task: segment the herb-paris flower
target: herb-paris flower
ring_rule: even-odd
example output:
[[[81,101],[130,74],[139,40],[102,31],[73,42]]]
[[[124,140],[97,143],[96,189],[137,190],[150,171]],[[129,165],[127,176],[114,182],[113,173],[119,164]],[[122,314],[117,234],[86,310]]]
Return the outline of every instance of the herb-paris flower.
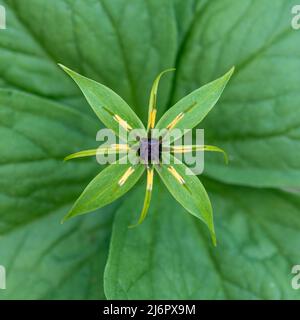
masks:
[[[185,164],[176,162],[165,164],[163,160],[165,152],[171,152],[171,161],[174,154],[198,151],[209,151],[222,152],[227,162],[226,153],[218,147],[203,145],[186,145],[178,146],[170,145],[168,150],[164,151],[161,138],[152,133],[155,128],[167,133],[175,129],[191,129],[199,124],[216,103],[234,71],[234,67],[223,76],[199,88],[183,98],[168,110],[155,125],[156,121],[157,108],[156,103],[158,86],[161,76],[165,73],[176,69],[168,69],[159,74],[153,84],[150,95],[147,127],[145,128],[142,122],[125,101],[109,88],[77,73],[64,66],[60,65],[64,71],[70,75],[79,87],[94,111],[107,128],[113,130],[115,134],[120,135],[119,127],[123,127],[124,131],[129,132],[134,129],[140,129],[142,134],[136,137],[136,140],[123,144],[116,144],[101,146],[97,149],[81,151],[67,156],[66,160],[82,157],[93,156],[100,154],[127,154],[133,150],[137,155],[139,160],[135,165],[130,162],[122,163],[121,159],[111,164],[97,175],[89,184],[77,200],[63,221],[75,216],[89,212],[109,204],[124,194],[135,185],[146,169],[147,175],[147,182],[144,203],[137,225],[145,219],[149,208],[152,192],[154,171],[156,171],[175,199],[190,213],[203,221],[209,229],[213,243],[216,244],[216,238],[213,221],[213,214],[211,204],[205,189],[200,181]]]

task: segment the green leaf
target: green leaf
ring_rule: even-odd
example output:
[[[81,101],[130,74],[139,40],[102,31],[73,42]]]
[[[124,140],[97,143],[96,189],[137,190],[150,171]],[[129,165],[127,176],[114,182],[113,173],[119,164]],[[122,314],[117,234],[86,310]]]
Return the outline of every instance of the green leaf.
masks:
[[[1,234],[0,249],[0,262],[6,269],[6,290],[0,290],[0,300],[15,299],[31,300],[42,299],[105,299],[103,291],[103,272],[107,257],[112,220],[116,206],[111,207],[103,212],[99,211],[92,216],[86,216],[75,219],[63,225],[58,222],[67,209],[68,204],[26,224],[17,225],[14,229],[7,233]]]
[[[78,215],[84,214],[102,207],[114,201],[123,195],[135,185],[144,171],[145,167],[139,164],[134,166],[129,162],[126,164],[122,164],[118,162],[111,164],[97,175],[88,185],[77,200],[70,211],[65,217],[63,221]],[[128,172],[128,170],[133,170],[125,181],[121,185],[121,180]]]
[[[291,287],[292,273],[292,266],[299,263],[299,251],[295,243],[299,242],[300,217],[299,212],[300,200],[299,196],[273,190],[260,190],[249,188],[226,186],[205,180],[205,184],[209,189],[212,202],[214,206],[216,226],[218,237],[218,246],[214,247],[209,243],[204,225],[199,223],[197,219],[190,215],[174,201],[168,191],[158,182],[155,187],[152,202],[147,219],[138,228],[128,229],[128,225],[136,215],[136,206],[142,202],[144,191],[142,186],[134,191],[123,206],[118,209],[111,241],[109,258],[105,271],[105,292],[108,299],[280,299],[299,299],[299,292]]]
[[[189,212],[196,217],[202,220],[207,226],[210,232],[213,244],[216,245],[216,237],[214,228],[212,207],[208,196],[206,191],[204,187],[198,178],[192,172],[188,167],[183,164],[177,164],[173,163],[169,166],[165,165],[159,166],[155,166],[155,168],[164,183],[168,189],[177,201]],[[183,178],[183,183],[178,181],[174,175],[175,174],[179,174],[180,178]],[[174,169],[175,173],[171,174]]]
[[[205,85],[194,91],[179,101],[164,114],[157,124],[155,128],[160,129],[168,128],[169,125],[173,123],[172,128],[183,129],[191,129],[201,122],[207,114],[214,106],[217,102],[221,95],[226,85],[234,71],[234,68],[231,68],[226,74],[219,78]],[[180,116],[180,119],[176,123],[177,116]],[[179,138],[180,136],[176,137]]]
[[[63,160],[66,153],[94,144],[93,139],[97,130],[97,123],[93,120],[81,113],[64,106],[31,95],[9,90],[0,90],[0,133],[1,137],[0,144],[1,154],[0,165],[0,190],[1,215],[0,232],[7,232],[17,225],[21,225],[38,218],[72,202],[79,193],[84,185],[95,173],[99,165],[83,161],[65,164]]]
[[[109,1],[30,0],[26,1],[0,0],[0,4],[6,7],[8,29],[0,31],[0,87],[18,90],[0,104],[1,156],[0,177],[0,264],[7,267],[7,290],[0,290],[1,299],[43,299],[99,299],[104,298],[102,272],[107,249],[106,245],[110,227],[101,224],[105,217],[112,217],[116,206],[110,206],[91,216],[80,217],[60,226],[59,222],[88,182],[100,168],[93,159],[63,163],[65,155],[79,150],[98,147],[94,137],[100,128],[99,123],[85,99],[71,79],[58,68],[57,61],[111,88],[126,100],[146,123],[147,117],[147,104],[152,81],[159,72],[165,69],[175,61],[177,43],[177,24],[173,18],[174,7],[170,2],[144,2],[133,0],[129,7],[127,1],[121,1],[117,4]],[[160,87],[159,104],[161,113],[165,108],[171,87],[171,81],[164,81]],[[71,109],[81,110],[82,114]]]
[[[106,258],[113,214],[115,207],[106,208],[106,211],[89,218],[75,219],[66,225],[60,225],[60,220],[80,193],[85,184],[93,177],[99,165],[94,162],[81,161],[67,164],[62,161],[65,153],[94,144],[93,139],[98,128],[97,122],[83,114],[63,105],[16,91],[0,89],[0,147],[1,151],[0,170],[0,264],[6,268],[6,290],[0,290],[0,299],[97,299],[104,298],[102,286],[102,274]]]
[[[10,27],[0,34],[0,85],[32,93],[52,100],[64,102],[77,108],[89,112],[85,100],[71,80],[56,67],[59,62],[111,88],[127,101],[130,106],[136,111],[142,120],[146,123],[148,114],[147,105],[152,82],[158,73],[174,64],[178,43],[178,26],[174,18],[174,5],[170,2],[161,2],[151,1],[147,3],[136,0],[132,0],[129,7],[127,0],[120,0],[118,4],[105,0],[97,1],[91,0],[71,2],[67,0],[53,0],[50,4],[49,0],[29,0],[25,2],[12,0],[0,0],[0,4],[5,6]],[[160,102],[161,111],[165,108],[171,87],[171,82],[166,81],[161,85]],[[47,29],[47,38],[45,38],[45,25]]]
[[[92,159],[63,163],[62,159],[69,153],[98,147],[94,139],[99,124],[86,100],[70,78],[56,66],[59,62],[110,88],[125,100],[145,124],[148,116],[148,98],[153,80],[158,73],[170,66],[176,67],[177,72],[160,84],[158,98],[158,119],[171,106],[188,94],[236,65],[235,75],[226,87],[218,103],[200,125],[205,128],[206,143],[216,145],[227,151],[230,159],[229,166],[225,166],[220,156],[205,154],[205,175],[226,183],[216,186],[201,177],[212,201],[218,237],[218,248],[212,248],[204,225],[187,213],[156,181],[149,214],[143,224],[133,230],[127,227],[135,221],[143,204],[145,186],[125,198],[117,218],[106,277],[107,297],[142,298],[259,298],[298,299],[299,293],[290,286],[292,264],[299,264],[297,244],[299,240],[299,196],[260,188],[268,186],[299,190],[300,173],[299,118],[299,33],[290,27],[292,0],[267,1],[199,0],[142,1],[46,0],[0,0],[7,13],[7,30],[0,30],[0,87],[14,90],[0,104],[1,156],[0,177],[0,263],[8,269],[7,290],[0,290],[0,298],[63,298],[103,298],[102,274],[110,228],[100,222],[111,217],[119,204],[107,206],[94,214],[74,219],[63,225],[58,223],[90,180],[99,171],[99,165]],[[251,185],[260,189],[245,188],[241,185]],[[24,285],[25,278],[30,285]]]
[[[211,154],[206,157],[205,173],[216,179],[229,183],[262,187],[300,187],[300,111],[299,107],[300,93],[298,84],[300,84],[299,33],[292,29],[290,23],[292,18],[291,9],[294,3],[288,0],[278,0],[270,7],[268,0],[256,1],[226,1],[209,1],[203,10],[199,10],[194,16],[194,23],[191,27],[177,69],[174,90],[173,103],[193,90],[200,84],[204,84],[235,64],[236,68],[234,76],[224,91],[217,107],[213,109],[200,126],[205,129],[206,143],[213,144],[225,149],[229,153],[230,166],[225,166],[221,160]],[[254,26],[249,33],[249,25]]]
[[[132,110],[124,100],[109,88],[93,80],[87,78],[77,73],[62,65],[60,65],[65,72],[68,73],[77,84],[83,93],[92,108],[100,120],[104,123],[106,127],[111,129],[118,135],[120,135],[120,124],[122,124],[125,120],[126,122],[124,129],[128,128],[135,129],[145,129],[141,121]]]

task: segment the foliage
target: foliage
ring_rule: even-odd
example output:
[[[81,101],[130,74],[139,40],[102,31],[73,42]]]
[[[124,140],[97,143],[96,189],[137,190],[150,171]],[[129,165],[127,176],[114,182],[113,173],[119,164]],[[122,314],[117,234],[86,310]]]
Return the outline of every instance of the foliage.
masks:
[[[299,264],[300,219],[299,210],[300,152],[299,97],[300,64],[299,32],[290,27],[292,1],[176,0],[147,1],[133,0],[77,0],[0,0],[7,10],[7,30],[0,30],[0,144],[1,148],[0,183],[0,264],[7,268],[7,289],[0,291],[0,299],[25,298],[76,299],[104,298],[103,279],[106,298],[164,298],[297,299],[299,293],[290,286],[292,265]],[[94,135],[101,126],[78,89],[65,73],[57,66],[58,62],[111,88],[128,103],[145,124],[148,116],[147,101],[153,80],[160,71],[170,67],[176,67],[176,73],[170,73],[169,79],[161,82],[158,100],[158,120],[169,107],[194,90],[217,78],[235,65],[235,73],[218,103],[201,124],[205,129],[206,143],[217,145],[228,152],[230,164],[226,166],[222,160],[211,154],[206,156],[204,174],[201,179],[212,201],[218,241],[217,249],[213,247],[203,226],[176,203],[158,180],[153,197],[158,197],[150,209],[147,220],[137,228],[127,229],[134,219],[137,205],[142,206],[144,188],[138,185],[114,204],[60,225],[60,221],[91,178],[102,170],[92,158],[64,163],[63,158],[69,153],[97,146]],[[109,241],[110,251],[106,264]]]

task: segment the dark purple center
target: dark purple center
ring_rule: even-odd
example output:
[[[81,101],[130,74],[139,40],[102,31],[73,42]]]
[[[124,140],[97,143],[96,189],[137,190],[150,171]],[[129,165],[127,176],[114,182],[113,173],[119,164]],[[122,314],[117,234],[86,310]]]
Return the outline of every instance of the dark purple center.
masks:
[[[155,139],[148,138],[142,138],[140,142],[140,147],[139,151],[140,153],[140,157],[143,161],[145,163],[159,163],[160,157],[160,144],[159,140]]]

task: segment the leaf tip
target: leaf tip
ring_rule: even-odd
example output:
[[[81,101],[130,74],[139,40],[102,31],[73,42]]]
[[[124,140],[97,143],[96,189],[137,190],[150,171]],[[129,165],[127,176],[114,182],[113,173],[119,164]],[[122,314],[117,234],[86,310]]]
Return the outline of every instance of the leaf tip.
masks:
[[[211,234],[212,242],[214,247],[218,246],[217,245],[217,241],[215,232],[213,231]]]
[[[67,69],[66,68],[63,64],[59,63],[57,63],[58,66],[63,69]]]
[[[228,73],[230,76],[231,77],[235,70],[235,66],[232,66]]]
[[[66,215],[62,218],[61,223],[62,224],[76,215],[77,214],[74,214],[75,203],[73,206]]]
[[[68,220],[71,218],[71,212],[73,211],[71,211],[62,218],[60,223],[63,224]]]
[[[72,70],[60,63],[58,63],[58,66],[64,71],[68,74],[70,75],[74,72]]]

